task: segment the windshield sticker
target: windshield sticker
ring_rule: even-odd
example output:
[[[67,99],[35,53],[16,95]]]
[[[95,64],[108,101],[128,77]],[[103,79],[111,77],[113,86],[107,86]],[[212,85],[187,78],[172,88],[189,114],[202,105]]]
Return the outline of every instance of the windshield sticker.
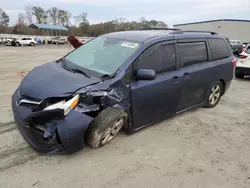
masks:
[[[131,48],[135,48],[139,45],[137,43],[125,42],[121,44],[121,46]]]

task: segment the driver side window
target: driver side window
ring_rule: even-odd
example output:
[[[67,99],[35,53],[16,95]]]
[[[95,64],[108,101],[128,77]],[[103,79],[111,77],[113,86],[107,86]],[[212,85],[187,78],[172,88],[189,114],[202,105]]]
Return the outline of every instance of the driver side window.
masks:
[[[161,70],[161,66],[160,55],[159,51],[156,45],[153,45],[144,51],[137,59],[134,63],[134,70],[136,71],[140,69],[152,69],[158,72]]]
[[[174,70],[176,69],[176,59],[175,44],[164,44],[162,45],[154,45],[145,50],[134,63],[134,71],[136,71],[140,69],[153,69],[157,74]]]

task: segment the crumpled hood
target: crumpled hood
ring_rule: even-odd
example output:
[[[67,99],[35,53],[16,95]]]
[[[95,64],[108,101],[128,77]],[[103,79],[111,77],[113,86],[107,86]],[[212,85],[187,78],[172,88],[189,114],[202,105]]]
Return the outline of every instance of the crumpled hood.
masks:
[[[83,75],[77,73],[73,73],[67,70],[62,67],[61,63],[52,62],[37,67],[32,70],[22,81],[20,85],[20,95],[28,97],[32,99],[39,100],[43,100],[47,98],[54,97],[65,97],[69,96],[79,89],[100,82],[101,80],[97,78],[88,78]]]

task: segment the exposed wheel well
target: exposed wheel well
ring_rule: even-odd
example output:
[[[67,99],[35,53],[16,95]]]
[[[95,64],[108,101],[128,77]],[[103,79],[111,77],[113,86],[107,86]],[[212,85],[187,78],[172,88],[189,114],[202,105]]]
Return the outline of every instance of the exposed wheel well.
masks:
[[[225,90],[225,81],[222,79],[218,80],[221,82],[223,88],[222,89],[222,96],[224,94]]]

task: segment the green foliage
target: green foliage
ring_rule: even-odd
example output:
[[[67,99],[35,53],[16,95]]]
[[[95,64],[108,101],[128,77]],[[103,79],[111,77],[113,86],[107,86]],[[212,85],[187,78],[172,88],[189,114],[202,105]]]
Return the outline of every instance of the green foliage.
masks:
[[[47,15],[46,11],[41,7],[33,6],[32,9],[32,13],[36,18],[38,24],[46,23],[47,21],[48,16]]]

